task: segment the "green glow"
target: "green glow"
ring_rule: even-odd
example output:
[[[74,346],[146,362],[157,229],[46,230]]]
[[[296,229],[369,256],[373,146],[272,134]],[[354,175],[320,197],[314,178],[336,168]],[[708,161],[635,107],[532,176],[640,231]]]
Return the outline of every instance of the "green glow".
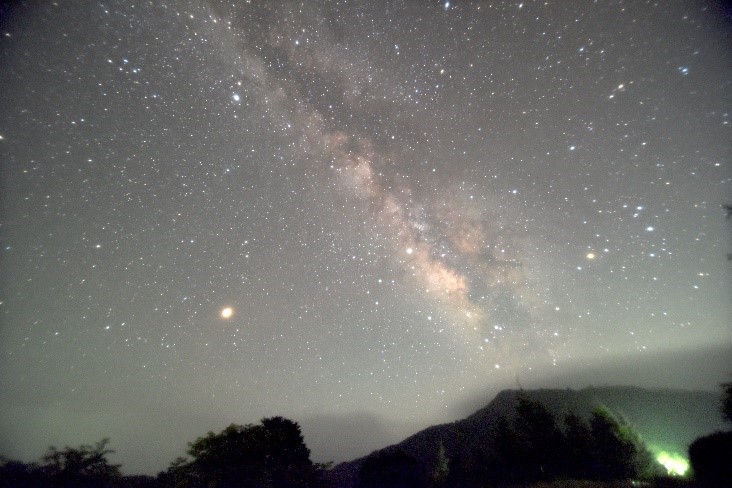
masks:
[[[676,476],[684,476],[688,470],[689,466],[689,462],[682,456],[678,454],[665,451],[659,451],[656,455],[657,462],[665,467],[669,475]]]

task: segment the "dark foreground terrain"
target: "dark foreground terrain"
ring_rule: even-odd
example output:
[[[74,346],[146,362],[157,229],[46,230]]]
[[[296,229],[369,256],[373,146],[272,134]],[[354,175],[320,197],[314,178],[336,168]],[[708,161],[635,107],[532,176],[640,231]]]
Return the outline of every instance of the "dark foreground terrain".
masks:
[[[3,459],[0,465],[0,487],[214,487],[295,488],[318,487],[349,488],[464,488],[507,487],[566,488],[685,487],[702,488],[724,486],[724,480],[708,475],[708,467],[722,464],[726,451],[729,456],[732,434],[724,431],[723,416],[719,416],[721,400],[730,397],[730,388],[725,384],[725,396],[710,392],[613,387],[579,389],[509,390],[501,392],[489,404],[464,419],[424,429],[401,442],[376,451],[367,456],[332,467],[313,463],[298,423],[281,417],[264,418],[260,424],[231,425],[219,433],[210,432],[190,443],[185,457],[180,457],[157,476],[121,476],[120,466],[108,463],[108,438],[95,444],[60,450],[51,447],[37,464]],[[688,466],[689,445],[694,463],[704,476],[693,476]]]

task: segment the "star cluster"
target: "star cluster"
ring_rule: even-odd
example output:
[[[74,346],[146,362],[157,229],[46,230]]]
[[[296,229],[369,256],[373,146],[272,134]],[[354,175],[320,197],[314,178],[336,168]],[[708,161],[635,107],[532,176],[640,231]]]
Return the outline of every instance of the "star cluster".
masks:
[[[3,186],[0,356],[4,449],[30,457],[50,443],[111,436],[131,471],[162,469],[196,435],[232,421],[246,423],[274,413],[307,419],[361,414],[422,425],[445,420],[460,399],[527,377],[550,376],[552,371],[730,342],[729,229],[719,205],[729,201],[732,79],[729,16],[710,2],[338,2],[190,2],[42,3],[5,11],[1,34],[0,148]],[[164,449],[140,457],[143,434],[152,429],[164,439]]]

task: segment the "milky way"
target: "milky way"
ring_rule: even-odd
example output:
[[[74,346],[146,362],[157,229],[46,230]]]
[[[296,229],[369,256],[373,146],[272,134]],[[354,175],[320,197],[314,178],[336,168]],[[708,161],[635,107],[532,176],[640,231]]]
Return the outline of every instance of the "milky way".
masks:
[[[46,446],[90,442],[109,436],[126,472],[155,472],[184,452],[186,442],[210,430],[280,414],[299,420],[317,460],[342,460],[396,440],[429,423],[452,420],[466,400],[509,385],[536,384],[559,373],[730,343],[730,227],[721,206],[730,200],[732,62],[729,13],[711,2],[293,2],[168,2],[21,5],[2,10],[0,145],[3,202],[0,395],[2,454],[36,459]],[[712,386],[720,377],[678,383],[666,376],[658,386]],[[333,426],[342,426],[346,441],[333,441]]]

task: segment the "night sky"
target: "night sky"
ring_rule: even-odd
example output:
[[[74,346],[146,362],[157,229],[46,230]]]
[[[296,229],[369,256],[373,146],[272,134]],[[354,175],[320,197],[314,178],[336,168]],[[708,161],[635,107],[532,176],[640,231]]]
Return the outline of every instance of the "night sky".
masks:
[[[2,166],[0,341],[0,453],[24,459],[38,459],[48,445],[91,443],[108,436],[125,473],[160,471],[205,432],[280,414],[300,422],[315,461],[345,460],[398,440],[426,425],[457,419],[466,403],[504,387],[539,386],[575,374],[567,386],[616,383],[712,389],[732,371],[723,351],[732,344],[731,226],[721,205],[732,201],[732,22],[718,3],[697,1],[474,1],[218,2],[217,1],[7,3],[0,11],[0,159]],[[614,366],[636,365],[638,374],[611,375]],[[699,363],[663,362],[700,353]]]

